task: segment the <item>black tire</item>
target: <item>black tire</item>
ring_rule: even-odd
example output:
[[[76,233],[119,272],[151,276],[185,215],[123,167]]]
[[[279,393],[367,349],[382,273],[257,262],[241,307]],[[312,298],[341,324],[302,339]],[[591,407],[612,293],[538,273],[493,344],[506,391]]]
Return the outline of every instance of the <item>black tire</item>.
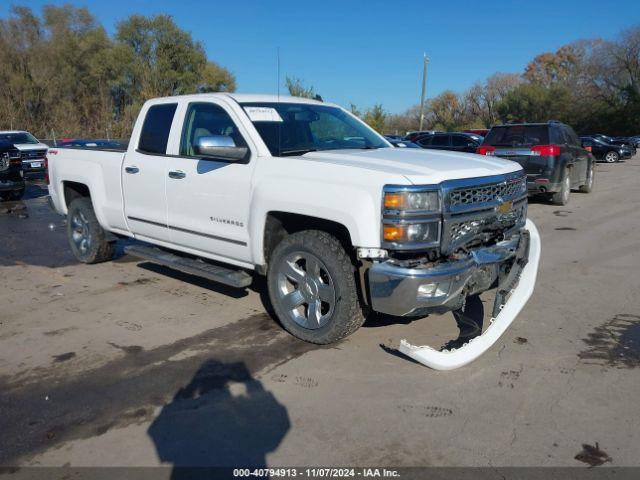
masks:
[[[80,262],[90,264],[104,262],[112,259],[115,246],[115,241],[107,241],[107,233],[100,225],[95,215],[90,197],[82,197],[72,201],[68,208],[67,223],[67,236],[73,254]],[[86,238],[86,244],[81,241]],[[80,227],[76,221],[77,220],[81,223]],[[79,236],[80,241],[74,239]]]
[[[331,234],[316,230],[307,230],[292,234],[281,241],[274,250],[270,259],[267,280],[270,299],[275,312],[283,327],[294,336],[309,343],[320,344],[331,344],[355,332],[364,322],[366,317],[360,302],[356,281],[356,272],[350,258],[340,242]],[[302,261],[308,256],[321,264],[320,270],[326,276],[325,287],[329,284],[334,294],[333,299],[334,303],[326,314],[326,323],[307,328],[291,317],[296,317],[296,309],[286,308],[282,283],[289,281],[284,271],[289,271],[290,259],[300,255]],[[289,293],[298,291],[300,296],[310,294],[301,284],[307,280],[301,280]],[[308,302],[297,307],[307,312],[299,316],[303,319],[307,316],[312,304]],[[312,277],[306,271],[301,279]],[[315,301],[319,302],[318,296]]]
[[[594,176],[595,171],[593,162],[591,162],[588,167],[585,182],[586,183],[579,187],[579,192],[584,193],[591,193],[593,188]]]
[[[17,201],[21,199],[24,195],[25,191],[25,187],[23,187],[17,190],[9,191],[0,193],[0,198],[4,201]]]
[[[565,169],[564,174],[562,180],[562,186],[560,191],[553,193],[551,199],[554,204],[563,206],[568,204],[571,188],[571,184],[570,173],[569,169]]]
[[[610,151],[606,153],[604,157],[604,161],[608,163],[615,163],[620,161],[620,158],[618,153],[614,151]]]

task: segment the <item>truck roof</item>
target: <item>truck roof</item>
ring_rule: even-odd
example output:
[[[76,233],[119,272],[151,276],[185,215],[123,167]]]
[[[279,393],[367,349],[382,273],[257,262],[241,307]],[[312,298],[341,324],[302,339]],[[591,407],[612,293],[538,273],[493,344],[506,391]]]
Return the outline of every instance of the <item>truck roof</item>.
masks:
[[[236,93],[219,92],[215,93],[204,93],[156,98],[152,100],[185,99],[189,100],[190,99],[196,100],[211,97],[229,97],[240,103],[272,103],[281,102],[285,103],[289,102],[294,103],[301,103],[323,105],[332,105],[332,104],[312,99],[307,98],[284,95],[252,94],[246,93]]]

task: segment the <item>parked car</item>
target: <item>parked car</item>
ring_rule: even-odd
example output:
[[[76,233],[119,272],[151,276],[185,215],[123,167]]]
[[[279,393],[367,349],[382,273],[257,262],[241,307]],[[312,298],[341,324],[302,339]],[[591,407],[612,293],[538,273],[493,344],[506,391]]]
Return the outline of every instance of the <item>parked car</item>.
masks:
[[[247,287],[253,280],[252,272],[266,276],[270,301],[283,327],[299,339],[316,344],[329,344],[349,335],[361,326],[369,310],[403,317],[460,309],[467,295],[478,294],[499,283],[493,313],[495,320],[486,335],[451,353],[401,344],[401,352],[435,368],[448,369],[467,364],[491,346],[516,316],[533,291],[540,251],[539,234],[527,216],[526,176],[518,164],[495,158],[480,162],[471,155],[391,147],[383,137],[340,106],[303,98],[219,93],[168,97],[144,103],[126,152],[53,147],[49,153],[49,191],[55,211],[68,216],[67,233],[71,250],[80,262],[95,263],[111,259],[117,236],[134,238],[148,243],[126,245],[126,253],[239,288]]]
[[[20,152],[13,144],[0,140],[0,199],[5,200],[19,200],[24,194],[25,189],[24,174],[22,170],[22,162]]]
[[[634,156],[636,153],[636,149],[635,145],[626,138],[622,137],[618,137],[616,138],[602,134],[596,134],[592,135],[588,135],[589,137],[596,138],[608,144],[612,145],[616,145],[620,146],[625,147],[631,152],[631,156]]]
[[[551,121],[546,123],[510,124],[493,127],[479,148],[477,153],[485,155],[499,156],[519,163],[524,169],[527,175],[527,186],[530,195],[543,195],[551,199],[555,204],[564,205],[568,203],[571,189],[578,189],[585,194],[591,192],[594,179],[594,158],[582,146],[580,140],[570,126],[556,121]]]
[[[415,138],[416,139],[421,136],[429,134],[439,133],[443,133],[444,132],[433,130],[421,130],[423,131],[418,131],[408,132],[404,139],[410,141],[415,142]]]
[[[20,151],[22,162],[22,167],[25,172],[43,172],[45,169],[45,160],[48,147],[46,144],[42,143],[31,134],[25,131],[0,131],[0,141],[4,141],[12,144]]]
[[[421,148],[420,146],[410,141],[394,138],[396,137],[388,136],[388,135],[384,138],[395,147],[402,148]]]
[[[582,146],[592,153],[595,158],[609,163],[614,163],[626,159],[631,158],[633,155],[631,148],[626,146],[616,145],[608,143],[598,137],[584,136],[580,138]]]
[[[420,147],[428,149],[445,150],[474,153],[483,141],[483,137],[475,134],[467,133],[438,133],[420,136],[415,141]]]

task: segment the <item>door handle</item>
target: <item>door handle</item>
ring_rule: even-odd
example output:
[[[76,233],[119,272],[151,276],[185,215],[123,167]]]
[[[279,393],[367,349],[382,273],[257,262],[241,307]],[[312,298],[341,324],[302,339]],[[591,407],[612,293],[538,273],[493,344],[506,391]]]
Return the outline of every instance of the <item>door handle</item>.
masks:
[[[186,173],[182,172],[184,171],[177,170],[175,171],[169,171],[168,176],[173,179],[182,179],[186,177]]]
[[[139,172],[139,168],[136,166],[129,166],[125,167],[125,172],[131,174],[135,174]]]

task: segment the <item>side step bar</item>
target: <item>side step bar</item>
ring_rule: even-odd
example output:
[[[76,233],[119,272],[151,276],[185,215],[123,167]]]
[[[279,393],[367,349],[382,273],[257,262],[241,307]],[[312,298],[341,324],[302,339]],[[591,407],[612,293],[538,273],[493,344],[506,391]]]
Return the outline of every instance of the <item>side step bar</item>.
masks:
[[[155,247],[140,245],[129,245],[124,247],[124,252],[127,254],[186,273],[204,278],[233,287],[240,288],[248,287],[252,282],[252,276],[243,270],[228,268],[208,263],[202,260],[185,257],[165,251]]]

